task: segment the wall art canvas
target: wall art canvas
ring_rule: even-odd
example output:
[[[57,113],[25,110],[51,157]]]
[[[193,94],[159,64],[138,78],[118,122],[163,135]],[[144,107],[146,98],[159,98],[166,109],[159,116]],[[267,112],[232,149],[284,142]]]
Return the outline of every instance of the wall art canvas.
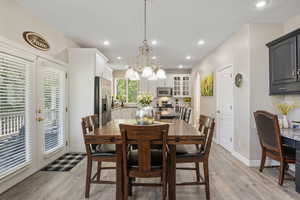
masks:
[[[203,79],[201,81],[201,96],[213,96],[214,80],[214,76],[212,71],[211,73],[210,73],[203,77]]]

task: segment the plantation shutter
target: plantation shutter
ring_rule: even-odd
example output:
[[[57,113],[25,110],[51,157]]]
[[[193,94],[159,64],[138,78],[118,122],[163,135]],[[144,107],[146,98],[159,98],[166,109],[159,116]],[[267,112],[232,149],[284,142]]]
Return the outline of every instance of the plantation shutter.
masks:
[[[49,152],[55,150],[60,147],[64,146],[64,92],[65,94],[64,87],[64,72],[60,70],[56,69],[52,67],[43,67],[42,72],[42,111],[44,119],[43,123],[44,139],[44,152]]]
[[[0,177],[1,177],[27,164],[31,161],[31,153],[30,151],[31,143],[29,135],[29,128],[27,116],[28,107],[27,100],[29,92],[29,66],[32,62],[0,52]]]

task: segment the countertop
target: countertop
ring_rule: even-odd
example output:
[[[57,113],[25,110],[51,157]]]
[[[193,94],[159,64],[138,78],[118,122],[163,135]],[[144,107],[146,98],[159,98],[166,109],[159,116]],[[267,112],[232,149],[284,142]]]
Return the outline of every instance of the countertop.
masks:
[[[284,137],[292,139],[300,142],[300,129],[294,129],[291,128],[287,129],[281,129],[281,135]]]

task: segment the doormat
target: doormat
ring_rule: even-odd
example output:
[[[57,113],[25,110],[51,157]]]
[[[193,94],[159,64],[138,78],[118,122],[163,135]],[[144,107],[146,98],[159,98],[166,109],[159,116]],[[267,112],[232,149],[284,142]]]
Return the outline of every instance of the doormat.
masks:
[[[64,172],[69,171],[76,166],[79,162],[85,158],[86,154],[82,153],[67,153],[65,154],[42,169],[42,171],[55,171]]]

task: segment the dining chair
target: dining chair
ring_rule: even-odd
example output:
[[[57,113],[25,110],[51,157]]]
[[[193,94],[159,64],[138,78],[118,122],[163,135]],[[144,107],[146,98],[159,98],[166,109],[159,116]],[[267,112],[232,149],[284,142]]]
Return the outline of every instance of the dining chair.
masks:
[[[265,167],[265,162],[267,157],[268,157],[279,162],[280,164],[279,170],[280,170],[278,182],[279,185],[282,185],[284,180],[285,172],[289,164],[296,164],[296,149],[288,146],[283,145],[282,141],[281,132],[279,126],[278,120],[278,116],[265,111],[255,111],[254,114],[256,125],[262,152],[260,168],[259,171],[262,172]]]
[[[102,167],[102,162],[111,162],[116,163],[117,161],[117,156],[115,148],[115,145],[111,144],[104,144],[100,142],[102,141],[98,139],[96,140],[88,139],[86,136],[97,128],[98,128],[99,124],[97,115],[92,115],[83,118],[81,123],[84,140],[87,156],[87,165],[86,182],[85,197],[88,198],[90,193],[90,184],[92,183],[103,184],[115,184],[115,181],[102,181],[101,178],[101,170],[115,169],[117,167]],[[98,162],[97,171],[93,177],[91,177],[92,173],[92,167],[93,161],[94,161]]]
[[[187,109],[188,108],[184,107],[183,106],[180,119],[183,120],[185,120],[186,116],[186,113]]]
[[[167,137],[169,128],[169,124],[156,125],[144,126],[140,126],[120,124],[120,129],[122,136],[123,149],[124,183],[124,199],[127,200],[128,195],[132,195],[132,186],[162,186],[162,200],[166,199],[167,189],[167,152],[168,154],[167,145]],[[160,177],[162,182],[157,184],[153,183],[137,183],[133,182],[133,179],[138,178],[153,178],[156,177]],[[156,149],[151,148],[152,145],[160,145],[163,147],[160,149],[154,148]],[[130,150],[130,145],[137,145],[137,149]]]
[[[209,175],[209,156],[213,137],[215,124],[215,119],[207,116],[201,115],[199,121],[199,130],[203,135],[203,144],[200,148],[196,148],[192,145],[176,145],[176,163],[195,163],[196,168],[189,168],[191,167],[186,168],[178,167],[175,169],[182,170],[196,170],[196,182],[185,182],[175,184],[177,185],[205,185],[206,199],[209,200],[210,198]],[[201,176],[200,171],[200,163],[204,163],[203,164],[204,177]]]
[[[189,123],[192,110],[191,108],[187,108],[187,111],[186,112],[184,121],[187,123]]]

